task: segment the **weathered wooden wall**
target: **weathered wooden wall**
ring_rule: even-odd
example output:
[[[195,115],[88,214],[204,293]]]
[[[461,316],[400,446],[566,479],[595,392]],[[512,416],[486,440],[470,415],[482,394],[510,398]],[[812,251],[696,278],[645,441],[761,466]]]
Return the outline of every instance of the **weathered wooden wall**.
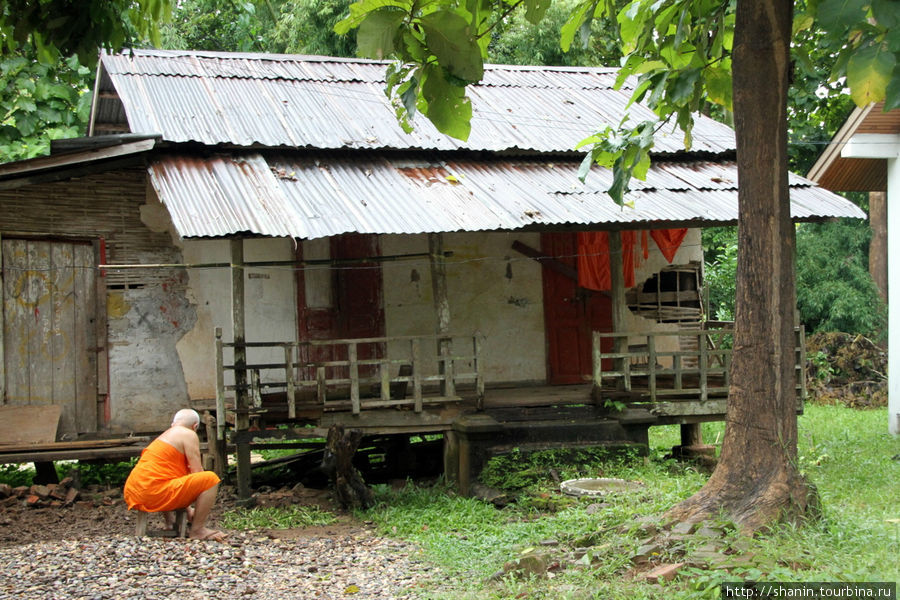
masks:
[[[187,279],[184,270],[162,269],[105,271],[100,279],[101,301],[106,308],[100,318],[106,318],[107,337],[103,341],[98,364],[99,426],[118,431],[154,431],[167,424],[173,411],[184,406],[188,399],[184,375],[176,350],[176,342],[194,326],[196,318],[193,306],[186,297]],[[167,213],[148,192],[146,172],[140,167],[87,176],[56,183],[39,184],[0,192],[0,235],[4,238],[74,240],[93,242],[108,264],[153,264],[182,262],[181,251],[173,242]]]

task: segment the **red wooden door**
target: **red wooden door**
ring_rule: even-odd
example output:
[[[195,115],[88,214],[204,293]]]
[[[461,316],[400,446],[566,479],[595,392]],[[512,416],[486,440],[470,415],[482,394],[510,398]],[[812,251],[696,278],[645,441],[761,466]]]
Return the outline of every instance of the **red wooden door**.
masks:
[[[317,259],[331,259],[330,266],[312,265],[298,272],[299,340],[320,340],[377,337],[384,336],[384,317],[381,267],[378,261],[353,260],[380,256],[380,247],[377,237],[372,235],[347,234],[331,238],[326,250],[321,248]],[[312,361],[347,360],[346,345],[332,346],[318,346],[299,358]],[[358,345],[358,359],[383,357],[384,344],[369,344]],[[345,370],[327,372],[329,378],[346,376]],[[368,376],[374,371],[374,367],[360,368],[360,376]],[[315,372],[301,373],[302,378],[315,378]],[[298,250],[298,259],[302,260],[302,246]],[[316,286],[329,289],[313,289],[309,286]]]
[[[612,331],[611,301],[607,295],[579,287],[576,280],[569,276],[545,266],[543,272],[544,311],[548,353],[548,381],[552,384],[565,384],[582,383],[590,380],[592,375],[592,330]],[[548,233],[541,236],[541,252],[570,267],[572,272],[577,272],[577,233]],[[611,343],[608,339],[603,351],[610,351]]]

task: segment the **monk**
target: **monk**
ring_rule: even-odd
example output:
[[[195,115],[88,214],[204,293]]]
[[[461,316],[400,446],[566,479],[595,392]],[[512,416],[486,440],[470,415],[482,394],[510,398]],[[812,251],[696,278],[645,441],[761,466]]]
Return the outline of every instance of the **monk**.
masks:
[[[147,512],[163,512],[167,526],[172,527],[174,523],[174,510],[187,508],[187,515],[191,524],[189,538],[223,541],[226,535],[222,532],[206,528],[206,522],[215,501],[220,479],[214,472],[202,470],[199,441],[197,433],[200,421],[199,413],[190,409],[182,409],[175,414],[171,427],[160,435],[143,450],[140,458],[125,483],[124,497],[129,509],[135,508]]]

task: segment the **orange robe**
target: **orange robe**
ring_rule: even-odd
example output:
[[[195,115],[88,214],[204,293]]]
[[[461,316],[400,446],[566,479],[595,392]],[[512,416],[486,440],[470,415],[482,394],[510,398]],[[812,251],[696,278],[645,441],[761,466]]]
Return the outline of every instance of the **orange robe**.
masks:
[[[219,483],[220,479],[215,473],[208,471],[190,473],[187,457],[173,446],[163,441],[156,439],[142,451],[140,459],[131,472],[124,486],[124,497],[129,509],[135,508],[147,512],[159,512],[185,508],[194,502],[199,494]]]

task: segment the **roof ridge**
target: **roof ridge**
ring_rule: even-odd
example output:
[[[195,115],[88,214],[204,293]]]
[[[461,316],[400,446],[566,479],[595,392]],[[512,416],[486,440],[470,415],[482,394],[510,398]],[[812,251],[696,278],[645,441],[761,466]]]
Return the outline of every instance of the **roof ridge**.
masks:
[[[268,53],[210,51],[204,50],[135,49],[128,49],[117,53],[104,52],[104,56],[117,57],[128,57],[132,55],[138,57],[173,58],[184,57],[192,57],[231,60],[251,60],[281,62],[301,62],[340,63],[382,66],[390,65],[393,61],[319,55]],[[484,63],[484,70],[493,70],[535,72],[555,72],[613,74],[619,71],[617,67],[599,66],[528,65],[516,65],[492,63]]]

